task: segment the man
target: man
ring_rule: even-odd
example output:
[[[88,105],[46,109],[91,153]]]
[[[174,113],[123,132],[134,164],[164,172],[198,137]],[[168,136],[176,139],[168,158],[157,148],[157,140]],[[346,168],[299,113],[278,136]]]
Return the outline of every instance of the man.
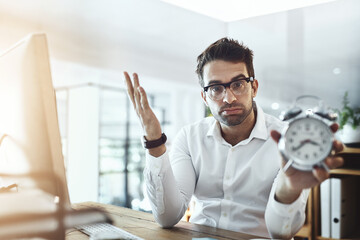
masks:
[[[232,39],[223,38],[210,45],[198,58],[197,72],[202,88],[201,95],[204,102],[210,109],[213,116],[185,127],[179,132],[174,142],[170,153],[166,150],[160,124],[149,106],[145,91],[140,85],[137,74],[133,74],[133,84],[128,73],[124,72],[129,96],[140,119],[148,145],[147,159],[145,171],[147,193],[150,199],[155,219],[162,227],[172,227],[183,217],[192,196],[195,200],[195,209],[190,219],[191,222],[265,237],[282,238],[290,238],[302,227],[305,217],[305,207],[310,188],[319,184],[330,176],[325,169],[317,167],[311,172],[305,172],[290,168],[285,172],[279,167],[284,165],[279,153],[276,142],[281,138],[279,132],[286,124],[265,113],[253,100],[257,93],[259,85],[254,73],[252,50]],[[342,166],[343,158],[331,156],[324,160],[330,169]],[[334,151],[340,151],[344,148],[340,142],[334,141]],[[333,131],[337,131],[337,124],[332,126]]]

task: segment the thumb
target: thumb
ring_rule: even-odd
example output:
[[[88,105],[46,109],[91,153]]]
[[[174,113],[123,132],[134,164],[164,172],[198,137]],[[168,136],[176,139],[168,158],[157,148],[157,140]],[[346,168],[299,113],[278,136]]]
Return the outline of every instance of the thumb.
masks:
[[[339,125],[337,123],[333,123],[330,127],[334,134],[339,128]]]
[[[281,135],[278,131],[274,130],[273,129],[270,133],[271,136],[273,140],[277,143],[278,143],[281,137]]]

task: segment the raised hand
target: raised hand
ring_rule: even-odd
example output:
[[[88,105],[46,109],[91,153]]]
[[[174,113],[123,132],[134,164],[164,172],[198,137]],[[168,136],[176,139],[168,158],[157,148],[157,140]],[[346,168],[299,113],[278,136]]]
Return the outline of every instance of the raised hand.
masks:
[[[150,141],[155,140],[160,138],[162,133],[161,126],[159,121],[149,105],[146,93],[144,89],[140,86],[138,76],[135,72],[133,75],[133,83],[128,73],[124,71],[125,80],[127,88],[128,95],[138,116],[142,126],[144,133],[145,138]],[[165,152],[165,145],[160,145],[162,146],[149,150],[149,153],[154,156],[159,156]]]
[[[277,200],[283,203],[290,203],[296,200],[300,194],[302,190],[307,188],[311,188],[319,184],[325,180],[329,177],[329,172],[325,168],[319,167],[315,167],[311,172],[307,171],[301,171],[291,167],[285,171],[287,172],[282,172],[280,176],[278,187],[276,191],[276,196]],[[329,169],[333,169],[339,167],[343,165],[343,158],[335,155],[339,152],[343,150],[343,144],[339,141],[335,140],[333,143],[333,151],[331,155],[326,158],[324,162]],[[275,131],[271,131],[271,135],[274,141],[278,143],[281,136],[279,132]],[[331,128],[333,132],[336,132],[338,128],[338,124],[333,124]],[[282,162],[282,168],[287,163],[284,159]]]

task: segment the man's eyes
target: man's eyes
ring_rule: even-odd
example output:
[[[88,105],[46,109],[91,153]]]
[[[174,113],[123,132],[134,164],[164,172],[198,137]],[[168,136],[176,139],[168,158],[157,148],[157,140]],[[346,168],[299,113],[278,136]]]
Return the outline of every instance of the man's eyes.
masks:
[[[243,85],[242,81],[235,81],[237,82],[233,82],[232,85],[233,87],[238,88],[242,86]]]
[[[214,92],[218,92],[223,91],[223,86],[221,85],[215,85],[211,86],[210,90]]]
[[[245,85],[244,84],[243,80],[237,80],[239,81],[235,81],[231,83],[230,88],[232,89],[236,89],[241,88]],[[214,85],[210,86],[210,91],[215,92],[220,92],[224,91],[225,86],[224,86],[220,84],[218,85]]]

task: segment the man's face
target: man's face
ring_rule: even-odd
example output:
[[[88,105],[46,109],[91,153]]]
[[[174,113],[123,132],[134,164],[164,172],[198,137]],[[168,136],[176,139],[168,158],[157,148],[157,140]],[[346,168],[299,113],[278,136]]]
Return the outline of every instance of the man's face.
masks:
[[[211,100],[206,92],[202,92],[202,96],[205,103],[210,109],[215,119],[226,126],[233,126],[241,124],[250,114],[253,108],[253,98],[256,96],[258,83],[255,79],[252,85],[251,82],[245,84],[245,89],[244,93],[240,95],[236,95],[227,87],[225,95],[221,100]],[[207,86],[219,83],[228,83],[243,77],[249,77],[246,67],[246,63],[242,62],[235,63],[221,60],[216,60],[208,63],[204,66],[203,73],[204,85]]]

